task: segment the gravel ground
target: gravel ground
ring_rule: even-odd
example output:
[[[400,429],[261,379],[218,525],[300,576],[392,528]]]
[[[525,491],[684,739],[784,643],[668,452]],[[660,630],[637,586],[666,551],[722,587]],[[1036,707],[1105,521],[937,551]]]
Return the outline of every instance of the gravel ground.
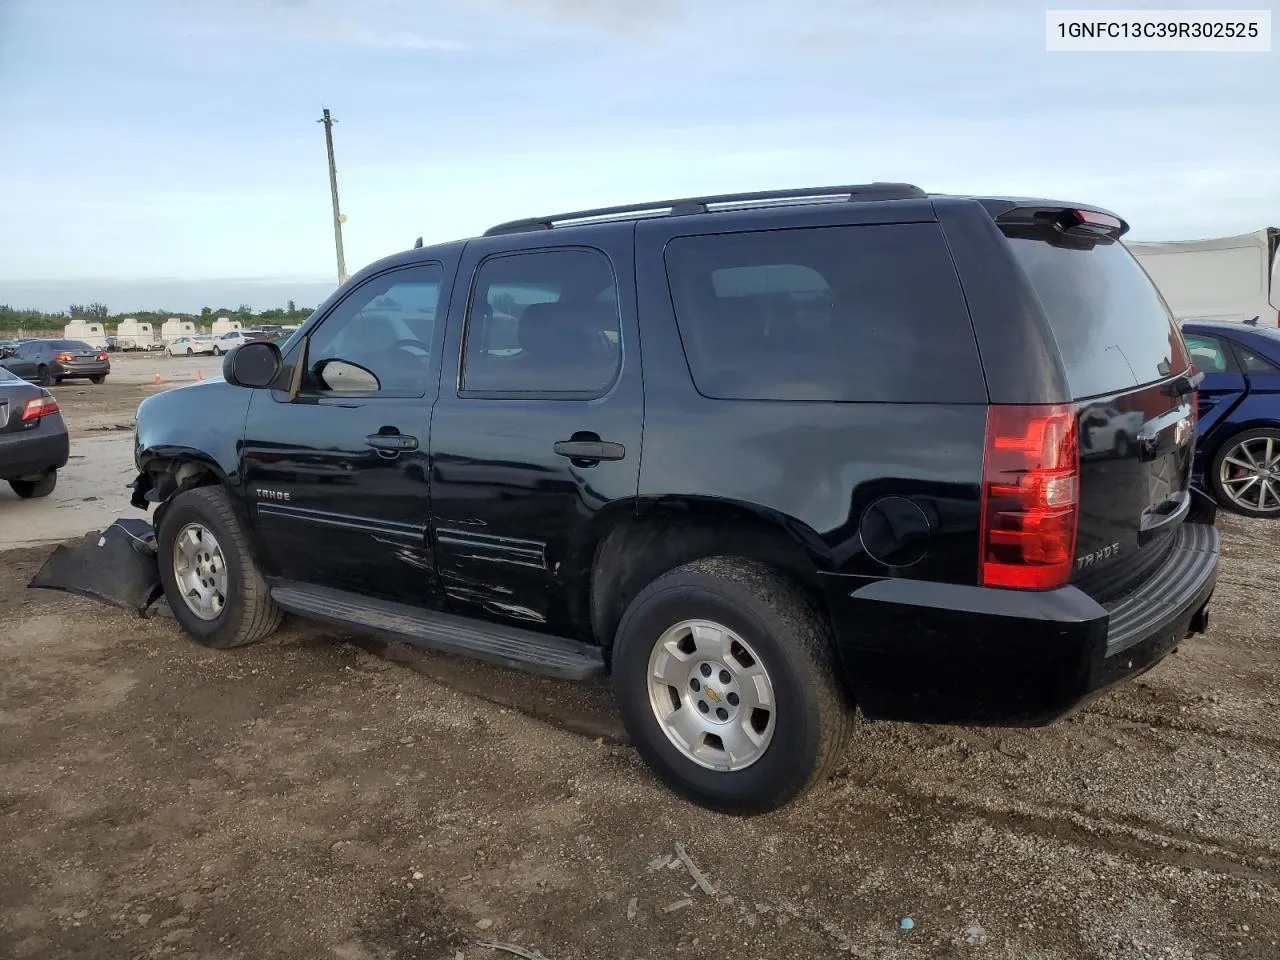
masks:
[[[823,957],[1072,960],[1099,958],[1280,958],[1280,605],[1274,525],[1223,518],[1226,553],[1210,630],[1139,680],[1110,693],[1067,721],[1034,731],[863,724],[834,779],[788,810],[752,820],[723,817],[686,804],[662,789],[627,746],[605,689],[532,678],[295,622],[260,646],[219,654],[185,641],[171,622],[141,621],[71,596],[24,589],[48,547],[0,553],[0,958],[105,958],[414,960],[499,960],[485,940],[517,944],[552,960],[731,956],[740,960]],[[713,894],[699,889],[674,855],[677,842],[711,879]]]

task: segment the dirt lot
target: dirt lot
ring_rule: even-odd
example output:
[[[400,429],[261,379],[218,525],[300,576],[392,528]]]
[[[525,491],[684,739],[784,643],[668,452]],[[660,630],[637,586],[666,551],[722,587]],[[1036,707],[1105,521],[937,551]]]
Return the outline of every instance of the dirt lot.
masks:
[[[1227,552],[1210,631],[1148,674],[1059,725],[1031,732],[863,725],[833,781],[784,813],[751,820],[730,819],[683,804],[658,785],[625,744],[605,690],[534,679],[291,622],[276,640],[221,654],[187,643],[170,621],[141,621],[77,598],[23,588],[49,551],[46,546],[0,553],[0,958],[159,957],[219,960],[275,958],[494,960],[503,956],[477,941],[513,942],[553,960],[732,956],[741,960],[843,956],[874,958],[1277,958],[1280,954],[1280,573],[1274,526],[1224,519]],[[714,896],[696,889],[686,871],[663,866],[678,841],[716,886]]]
[[[112,373],[104,384],[96,385],[73,380],[51,388],[61,407],[72,438],[71,456],[51,497],[38,501],[21,501],[6,484],[0,482],[0,550],[64,539],[107,525],[123,511],[128,511],[126,485],[134,479],[132,437],[133,419],[137,405],[149,394],[219,374],[221,359],[205,357],[167,359],[157,354],[112,354]],[[158,373],[162,384],[152,383]]]

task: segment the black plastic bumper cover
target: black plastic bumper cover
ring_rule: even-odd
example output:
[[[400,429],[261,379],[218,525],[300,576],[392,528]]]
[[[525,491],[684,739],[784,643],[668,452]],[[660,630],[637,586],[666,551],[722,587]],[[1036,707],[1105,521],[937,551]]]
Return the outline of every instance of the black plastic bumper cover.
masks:
[[[827,577],[827,597],[850,686],[864,713],[873,718],[926,722],[1026,726],[1048,723],[1068,713],[1112,685],[1150,669],[1191,633],[1205,628],[1208,603],[1216,583],[1220,536],[1212,525],[1184,522],[1163,565],[1135,593],[1105,607],[1072,585],[1043,593],[893,579],[875,581],[849,591],[845,577]]]
[[[162,588],[160,583],[156,558],[154,531],[144,519],[118,519],[103,531],[88,534],[76,545],[59,545],[27,586],[34,588],[62,590],[125,609],[143,616],[152,616],[163,612]]]

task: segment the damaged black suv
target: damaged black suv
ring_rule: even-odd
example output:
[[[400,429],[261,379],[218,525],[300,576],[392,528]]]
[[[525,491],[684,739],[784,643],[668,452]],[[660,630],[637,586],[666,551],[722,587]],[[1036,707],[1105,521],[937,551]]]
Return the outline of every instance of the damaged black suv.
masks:
[[[907,184],[873,184],[686,199],[510,222],[465,241],[415,248],[367,267],[338,290],[285,344],[249,343],[225,357],[224,377],[147,398],[137,413],[135,506],[154,509],[161,582],[174,615],[197,642],[226,648],[268,637],[285,611],[512,667],[578,680],[609,673],[631,738],[656,771],[682,794],[716,809],[745,813],[776,809],[828,774],[841,756],[855,707],[872,719],[1019,725],[1052,722],[1115,682],[1142,672],[1206,623],[1220,546],[1211,507],[1190,490],[1197,376],[1161,296],[1118,239],[1128,227],[1111,213],[1077,203],[931,195]]]

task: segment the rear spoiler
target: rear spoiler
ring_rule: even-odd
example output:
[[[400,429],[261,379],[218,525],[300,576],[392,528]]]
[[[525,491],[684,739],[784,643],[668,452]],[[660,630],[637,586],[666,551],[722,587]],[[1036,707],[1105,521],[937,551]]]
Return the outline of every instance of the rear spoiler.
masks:
[[[1030,228],[1048,228],[1065,236],[1086,238],[1103,238],[1117,240],[1129,231],[1129,223],[1106,209],[1083,205],[1050,201],[1005,199],[984,201],[983,205],[997,222],[1003,226]]]

